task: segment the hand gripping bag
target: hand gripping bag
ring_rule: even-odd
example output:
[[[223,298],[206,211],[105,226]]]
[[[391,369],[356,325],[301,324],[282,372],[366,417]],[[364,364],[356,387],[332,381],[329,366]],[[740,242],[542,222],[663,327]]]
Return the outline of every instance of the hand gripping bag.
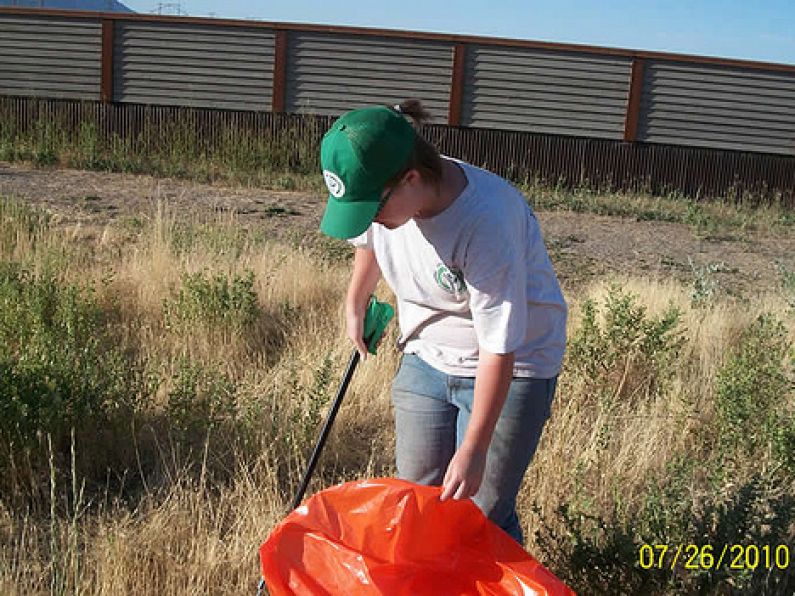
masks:
[[[538,595],[561,596],[575,593],[530,555],[504,531],[488,519],[471,500],[439,500],[441,487],[423,486],[391,478],[349,482],[315,494],[285,518],[273,531],[260,550],[263,577],[270,595],[407,595]]]

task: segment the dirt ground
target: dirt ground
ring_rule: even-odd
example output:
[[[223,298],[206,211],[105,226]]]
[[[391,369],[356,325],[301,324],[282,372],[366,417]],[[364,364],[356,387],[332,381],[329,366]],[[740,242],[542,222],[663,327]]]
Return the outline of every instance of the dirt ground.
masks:
[[[750,298],[763,291],[777,291],[781,284],[781,265],[789,271],[795,270],[795,235],[773,236],[744,232],[716,238],[700,238],[686,225],[578,213],[542,211],[538,214],[552,259],[564,285],[574,285],[612,273],[673,277],[692,284],[698,270],[708,270],[719,291]],[[255,188],[235,187],[137,175],[58,169],[39,169],[24,165],[0,162],[0,195],[20,198],[47,209],[63,224],[80,224],[88,227],[99,226],[151,212],[158,201],[164,201],[185,214],[205,212],[234,210],[244,225],[258,226],[275,237],[299,233],[309,238],[316,236],[325,198],[294,192],[277,192]]]

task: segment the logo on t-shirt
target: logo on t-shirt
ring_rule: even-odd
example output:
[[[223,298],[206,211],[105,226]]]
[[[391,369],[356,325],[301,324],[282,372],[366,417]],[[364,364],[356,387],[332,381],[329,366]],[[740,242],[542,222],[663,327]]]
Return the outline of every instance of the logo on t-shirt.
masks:
[[[459,269],[450,269],[442,263],[438,263],[434,276],[437,283],[442,289],[451,294],[459,294],[466,291],[463,274]]]

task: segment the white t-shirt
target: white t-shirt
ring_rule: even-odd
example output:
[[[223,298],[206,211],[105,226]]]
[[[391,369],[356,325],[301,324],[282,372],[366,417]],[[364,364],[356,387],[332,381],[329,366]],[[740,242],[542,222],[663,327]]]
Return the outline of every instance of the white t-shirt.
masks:
[[[459,196],[442,212],[430,218],[412,219],[393,231],[375,222],[361,235],[349,240],[354,246],[373,249],[384,278],[396,295],[400,335],[397,346],[406,353],[414,353],[439,370],[452,375],[475,377],[480,347],[492,353],[515,353],[514,377],[552,378],[559,373],[564,352],[567,308],[541,235],[537,220],[522,194],[506,180],[488,171],[454,159],[465,172],[468,184]]]

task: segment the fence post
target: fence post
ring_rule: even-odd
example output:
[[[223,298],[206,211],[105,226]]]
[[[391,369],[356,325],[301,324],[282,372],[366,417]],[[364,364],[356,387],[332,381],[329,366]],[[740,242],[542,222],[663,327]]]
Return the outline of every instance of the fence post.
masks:
[[[286,77],[288,53],[288,31],[280,29],[276,31],[274,63],[272,95],[272,111],[275,113],[281,113],[285,111],[286,101]]]
[[[104,103],[109,103],[113,102],[113,65],[114,59],[113,55],[114,45],[114,20],[105,18],[101,22],[102,27],[101,32],[101,66],[100,89],[100,100]]]
[[[637,137],[643,91],[644,73],[645,60],[641,58],[634,58],[632,62],[630,82],[625,122],[624,141],[631,142],[635,142]]]
[[[448,124],[452,126],[460,126],[462,113],[463,101],[463,94],[465,79],[465,71],[467,46],[463,43],[458,43],[454,45],[453,56],[453,65],[450,94],[448,120]]]

